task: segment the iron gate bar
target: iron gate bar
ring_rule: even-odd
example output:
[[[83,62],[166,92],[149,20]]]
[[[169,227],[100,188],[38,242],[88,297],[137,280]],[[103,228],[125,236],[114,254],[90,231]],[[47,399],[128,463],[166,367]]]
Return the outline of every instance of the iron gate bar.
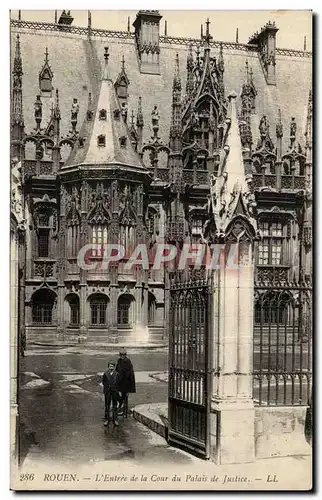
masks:
[[[170,444],[186,448],[198,455],[208,459],[210,451],[209,436],[210,407],[212,372],[209,368],[210,352],[209,333],[210,290],[208,277],[204,275],[202,271],[188,271],[177,273],[170,282],[170,323],[169,346],[169,426],[168,439]]]
[[[281,281],[255,283],[256,302],[254,320],[254,354],[253,389],[255,402],[260,405],[275,406],[288,405],[297,406],[306,405],[311,389],[311,296],[312,288],[303,280],[285,283],[284,287]]]

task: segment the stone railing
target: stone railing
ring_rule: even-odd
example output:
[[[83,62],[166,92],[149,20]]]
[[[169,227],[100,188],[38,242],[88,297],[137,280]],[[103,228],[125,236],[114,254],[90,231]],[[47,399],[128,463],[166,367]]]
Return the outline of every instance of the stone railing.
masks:
[[[41,175],[51,175],[54,173],[53,170],[53,162],[51,161],[46,161],[28,160],[24,160],[23,165],[23,169],[24,175],[25,177]]]
[[[283,175],[279,176],[275,174],[265,174],[253,173],[253,185],[255,189],[258,188],[268,187],[271,188],[276,189],[305,190],[305,176],[287,175]]]
[[[113,30],[97,29],[89,27],[73,26],[65,26],[55,23],[11,19],[10,23],[12,28],[20,28],[35,30],[40,30],[52,32],[66,32],[86,36],[120,39],[135,39],[135,32]],[[165,44],[202,46],[204,42],[199,38],[179,37],[160,35],[160,43]],[[241,43],[212,40],[210,42],[210,47],[219,49],[221,45],[225,49],[235,49],[247,51],[258,51],[258,46],[250,43],[244,44]],[[276,48],[276,54],[281,55],[312,58],[312,52],[292,49],[280,48]]]
[[[157,168],[156,173],[155,181],[169,182],[169,169],[165,168]]]

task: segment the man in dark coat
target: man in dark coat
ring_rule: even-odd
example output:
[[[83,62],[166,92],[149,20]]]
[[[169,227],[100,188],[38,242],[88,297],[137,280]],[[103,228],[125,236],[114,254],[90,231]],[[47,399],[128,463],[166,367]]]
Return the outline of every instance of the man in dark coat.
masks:
[[[128,394],[136,392],[135,378],[133,366],[131,360],[127,356],[126,350],[123,347],[120,351],[120,356],[116,366],[116,370],[119,375],[119,384],[118,386],[121,393],[121,398],[119,410],[125,405],[125,415],[127,415],[127,408]]]
[[[118,426],[117,413],[117,409],[119,398],[119,375],[116,370],[114,362],[109,362],[108,366],[108,370],[103,374],[102,381],[105,398],[105,420],[104,425],[107,426],[110,421],[110,407],[112,402],[112,419],[114,426]]]

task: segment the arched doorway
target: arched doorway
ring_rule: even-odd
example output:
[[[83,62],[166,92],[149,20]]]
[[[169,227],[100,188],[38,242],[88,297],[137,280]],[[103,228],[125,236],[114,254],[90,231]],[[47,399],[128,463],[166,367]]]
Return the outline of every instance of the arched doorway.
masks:
[[[53,322],[53,310],[56,297],[56,294],[50,290],[46,289],[42,289],[35,292],[32,297],[32,318],[33,324],[38,325],[51,325]]]
[[[108,299],[106,295],[99,293],[97,293],[90,296],[89,298],[90,314],[89,319],[90,317],[90,324],[93,326],[105,326],[107,323],[107,311]]]

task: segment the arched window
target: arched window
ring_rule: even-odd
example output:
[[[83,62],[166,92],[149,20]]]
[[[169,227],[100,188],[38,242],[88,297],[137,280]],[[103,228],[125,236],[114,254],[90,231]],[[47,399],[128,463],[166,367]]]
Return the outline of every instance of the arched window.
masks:
[[[132,315],[132,310],[131,306],[134,299],[131,295],[125,294],[124,294],[119,297],[118,302],[118,324],[121,325],[128,325],[132,324],[133,320]]]
[[[68,235],[67,239],[68,255],[70,258],[75,257],[79,254],[78,253],[80,245],[80,232],[79,225],[72,225],[68,227]]]
[[[79,297],[75,294],[73,294],[69,296],[68,295],[67,299],[69,306],[69,322],[70,326],[75,326],[79,325],[80,314],[80,310]]]
[[[150,292],[148,294],[148,322],[149,324],[153,324],[155,322],[156,312],[156,300],[154,295]]]
[[[99,225],[93,225],[92,228],[92,243],[100,246],[100,248],[96,249],[92,249],[92,256],[95,257],[102,257],[108,241],[108,229],[106,225],[102,225],[98,224]]]
[[[55,294],[49,290],[43,289],[44,290],[39,290],[35,292],[32,298],[32,318],[34,324],[42,325],[46,324],[47,325],[52,324],[53,309],[55,298]]]
[[[106,323],[106,318],[107,304],[108,300],[106,296],[102,294],[95,294],[90,298],[91,320],[91,325],[98,326],[107,324]]]

